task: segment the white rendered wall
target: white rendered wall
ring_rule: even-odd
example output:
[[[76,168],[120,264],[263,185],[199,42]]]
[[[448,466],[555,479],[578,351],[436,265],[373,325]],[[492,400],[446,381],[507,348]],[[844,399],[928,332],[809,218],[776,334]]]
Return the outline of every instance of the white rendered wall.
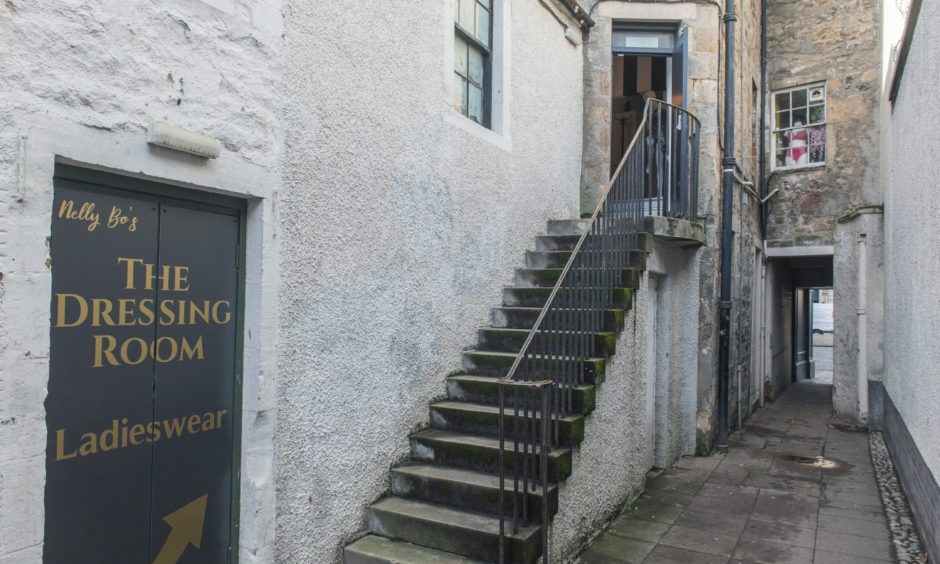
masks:
[[[0,230],[0,562],[39,562],[42,554],[46,428],[43,403],[48,383],[50,271],[46,262],[51,221],[53,167],[57,158],[248,199],[249,203],[246,296],[240,556],[243,563],[273,560],[273,440],[277,296],[276,213],[280,128],[276,108],[281,25],[279,0],[215,0],[212,5],[188,0],[141,1],[103,0],[99,2],[15,0],[0,4]],[[146,127],[157,119],[221,139],[224,149],[220,158],[211,162],[147,146]]]
[[[940,175],[940,161],[934,157],[940,153],[940,114],[935,109],[935,96],[940,87],[937,63],[940,58],[940,22],[935,5],[925,1],[916,28],[890,122],[889,176],[885,197],[885,320],[884,341],[885,387],[904,421],[935,480],[940,480],[940,443],[937,439],[937,430],[940,426],[940,379],[937,375],[940,364],[940,347],[936,344],[940,331],[940,293],[936,287],[940,275],[940,246],[938,242],[937,219],[940,215],[937,180]]]
[[[548,218],[569,218],[577,215],[582,139],[582,52],[565,39],[564,30],[540,3],[503,0],[503,108],[500,134],[488,131],[455,113],[452,100],[453,16],[451,2],[315,2],[300,0],[288,3],[285,20],[286,148],[280,232],[282,268],[277,450],[277,561],[326,562],[339,560],[341,547],[365,529],[366,508],[387,489],[389,467],[409,455],[408,433],[428,423],[428,401],[445,393],[444,377],[460,369],[460,351],[475,344],[477,328],[487,324],[490,306],[500,303],[500,294]]]

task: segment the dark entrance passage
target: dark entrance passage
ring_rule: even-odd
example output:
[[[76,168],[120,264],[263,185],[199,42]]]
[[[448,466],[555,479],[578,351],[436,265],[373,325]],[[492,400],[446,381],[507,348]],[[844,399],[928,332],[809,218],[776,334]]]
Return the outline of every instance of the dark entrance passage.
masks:
[[[240,274],[243,208],[239,201],[215,197],[199,203],[179,198],[187,193],[169,186],[57,165],[52,226],[52,316],[50,372],[46,410],[48,437],[46,472],[44,561],[49,562],[228,562],[231,556],[237,519],[237,477],[239,412]]]

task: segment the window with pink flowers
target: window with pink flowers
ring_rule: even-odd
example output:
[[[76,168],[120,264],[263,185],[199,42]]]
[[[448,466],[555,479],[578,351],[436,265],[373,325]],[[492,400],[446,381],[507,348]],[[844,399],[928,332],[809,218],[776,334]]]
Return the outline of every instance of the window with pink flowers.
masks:
[[[773,95],[772,145],[774,168],[781,169],[824,165],[826,161],[826,92],[824,83],[776,91]]]

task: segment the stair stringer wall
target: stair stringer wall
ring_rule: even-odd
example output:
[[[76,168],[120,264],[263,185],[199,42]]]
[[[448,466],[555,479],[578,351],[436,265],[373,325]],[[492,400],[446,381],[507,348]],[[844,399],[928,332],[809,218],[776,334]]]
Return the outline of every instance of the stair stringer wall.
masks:
[[[643,465],[646,437],[645,404],[647,382],[645,333],[648,295],[648,273],[644,272],[635,295],[633,306],[625,317],[624,328],[618,336],[615,355],[608,360],[605,381],[598,387],[595,409],[585,421],[585,439],[573,453],[572,475],[560,485],[559,510],[551,524],[551,557],[553,561],[568,562],[573,560],[587,542],[632,499],[642,491],[647,469]]]
[[[552,559],[563,562],[572,561],[587,542],[645,488],[648,428],[656,424],[656,442],[661,443],[664,466],[669,466],[681,456],[695,454],[696,377],[697,365],[699,249],[678,247],[657,238],[653,244],[631,308],[625,319],[624,329],[618,336],[615,355],[608,360],[605,381],[598,387],[596,408],[585,421],[585,439],[573,454],[573,474],[559,486],[559,511],[552,523]],[[651,338],[661,338],[657,348],[657,371],[666,396],[664,421],[647,420],[646,392],[649,384],[647,340]],[[656,276],[659,288],[658,326],[664,337],[648,334],[650,276]]]

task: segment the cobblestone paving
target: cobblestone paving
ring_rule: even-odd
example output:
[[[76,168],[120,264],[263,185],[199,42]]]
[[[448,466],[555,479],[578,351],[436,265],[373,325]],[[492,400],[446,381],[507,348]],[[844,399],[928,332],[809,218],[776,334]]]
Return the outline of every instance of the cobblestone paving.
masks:
[[[650,480],[641,498],[630,506],[579,556],[579,563],[709,564],[713,563],[872,564],[898,561],[871,461],[868,433],[831,423],[831,385],[811,380],[791,387],[751,419],[744,432],[733,437],[729,454],[683,458],[671,469]]]

